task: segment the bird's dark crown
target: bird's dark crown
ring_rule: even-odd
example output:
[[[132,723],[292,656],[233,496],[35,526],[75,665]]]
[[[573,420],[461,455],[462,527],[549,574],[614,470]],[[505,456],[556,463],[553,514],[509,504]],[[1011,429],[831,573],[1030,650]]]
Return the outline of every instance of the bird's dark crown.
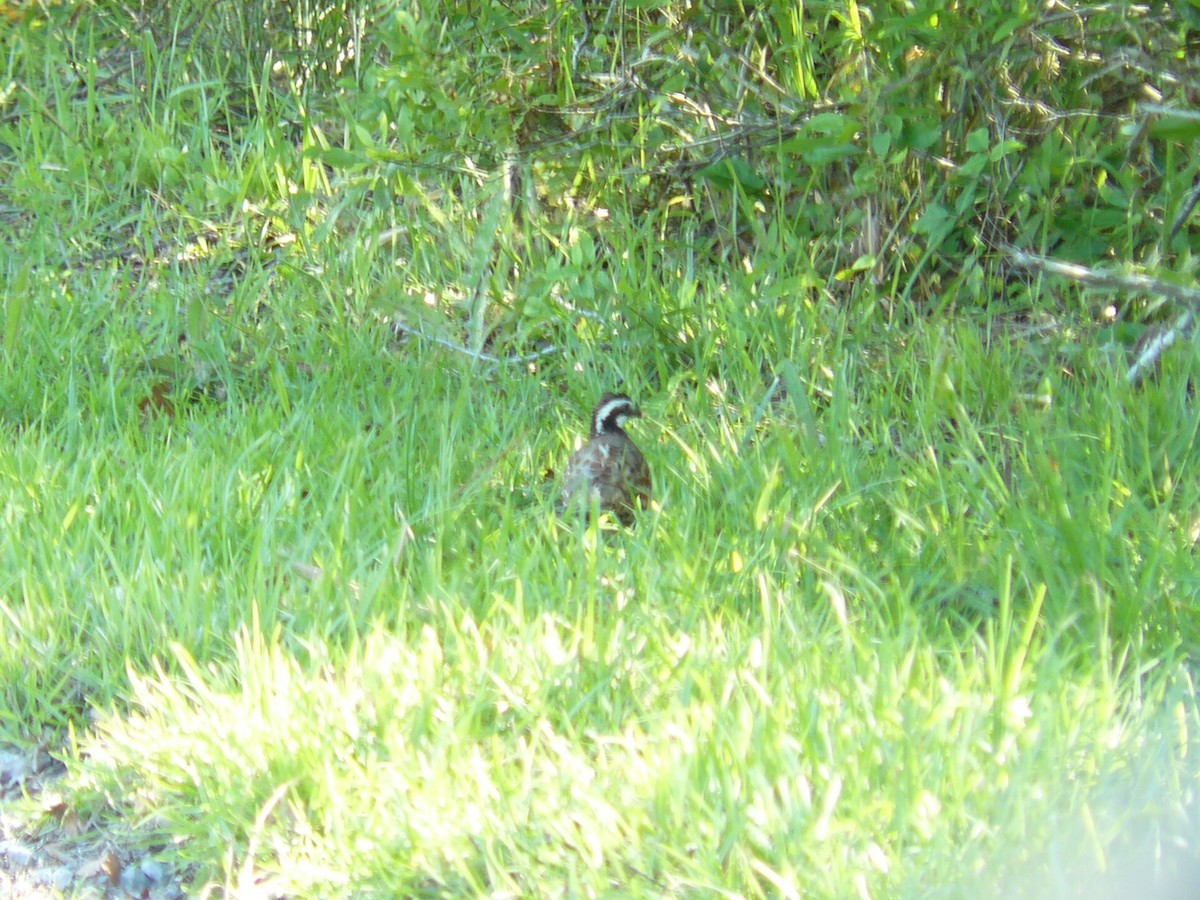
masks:
[[[623,426],[629,418],[638,417],[642,414],[627,395],[608,393],[603,396],[595,408],[592,416],[591,434],[593,438],[606,433],[618,433],[623,432]]]

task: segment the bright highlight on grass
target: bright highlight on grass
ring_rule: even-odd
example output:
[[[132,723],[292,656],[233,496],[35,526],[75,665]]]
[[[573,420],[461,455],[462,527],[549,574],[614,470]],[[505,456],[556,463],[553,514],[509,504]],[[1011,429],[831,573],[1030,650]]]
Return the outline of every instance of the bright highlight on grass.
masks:
[[[920,1],[903,9],[845,3],[785,10],[664,5],[422,7],[0,6],[0,268],[6,285],[0,416],[0,893],[250,896],[1010,897],[1179,896],[1198,884],[1196,648],[1200,647],[1197,362],[1182,282],[1193,279],[1191,23],[1184,7],[966,12]],[[646,411],[635,432],[654,475],[653,500],[629,529],[555,514],[565,468],[586,411],[606,392],[626,391]]]

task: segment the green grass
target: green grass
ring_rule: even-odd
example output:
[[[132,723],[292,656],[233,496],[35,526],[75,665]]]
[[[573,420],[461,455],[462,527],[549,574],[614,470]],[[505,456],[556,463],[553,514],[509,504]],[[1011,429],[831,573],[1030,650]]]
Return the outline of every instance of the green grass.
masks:
[[[621,147],[534,156],[525,173],[542,193],[520,213],[460,156],[509,113],[547,106],[537,47],[481,62],[493,105],[449,93],[428,69],[448,35],[492,49],[524,33],[493,8],[494,31],[465,27],[457,16],[380,19],[379,71],[312,72],[312,84],[270,71],[233,39],[247,23],[217,20],[230,44],[201,39],[215,23],[186,5],[166,24],[103,5],[92,20],[21,20],[6,37],[0,129],[0,269],[7,283],[0,388],[0,743],[51,750],[68,766],[53,795],[113,840],[165,859],[197,893],[305,896],[1107,896],[1103,891],[1165,890],[1198,871],[1195,789],[1200,723],[1193,673],[1200,646],[1196,379],[1200,355],[1180,346],[1146,387],[1125,387],[1122,356],[1096,341],[1093,297],[1001,282],[984,264],[944,265],[954,243],[902,239],[878,280],[848,275],[864,225],[859,206],[827,221],[841,177],[816,168],[804,181],[817,234],[769,200],[655,205],[662,169],[616,190]],[[574,525],[554,516],[555,482],[596,397],[621,384],[648,414],[630,427],[656,475],[656,502],[632,531]],[[884,214],[905,204],[909,160],[872,169]],[[28,832],[52,833],[62,812],[36,792],[12,808]],[[572,56],[571,18],[534,10],[560,65]],[[809,46],[793,33],[792,89],[815,83]],[[755,251],[731,254],[747,216]],[[920,202],[941,205],[949,188],[935,182]],[[540,352],[534,363],[487,360]]]

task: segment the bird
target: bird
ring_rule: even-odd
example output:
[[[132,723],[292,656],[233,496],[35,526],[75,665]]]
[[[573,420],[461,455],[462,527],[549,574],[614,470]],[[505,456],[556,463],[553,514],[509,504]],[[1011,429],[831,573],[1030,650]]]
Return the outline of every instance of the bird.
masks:
[[[566,510],[580,504],[589,509],[594,499],[599,510],[612,512],[621,524],[627,527],[633,525],[636,507],[648,508],[650,502],[652,483],[650,468],[643,454],[623,428],[629,419],[641,416],[641,412],[628,396],[622,393],[606,393],[594,408],[589,439],[569,460],[563,482],[562,508]]]

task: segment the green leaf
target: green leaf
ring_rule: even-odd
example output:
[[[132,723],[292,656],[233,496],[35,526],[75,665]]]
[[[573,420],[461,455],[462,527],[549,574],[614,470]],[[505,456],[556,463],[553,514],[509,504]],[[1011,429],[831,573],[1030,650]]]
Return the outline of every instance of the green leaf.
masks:
[[[863,129],[861,124],[855,119],[841,113],[829,112],[815,115],[805,123],[802,132],[809,134],[822,134],[839,138],[843,140],[850,140]]]
[[[18,340],[21,330],[21,325],[26,312],[26,298],[30,290],[28,273],[22,270],[16,279],[10,280],[4,301],[5,317],[4,343],[6,352],[11,353],[19,344]]]
[[[939,122],[916,119],[905,123],[899,133],[900,138],[898,142],[899,146],[920,151],[927,150],[941,139],[943,127]]]
[[[1156,139],[1189,142],[1200,139],[1200,115],[1187,115],[1182,112],[1178,114],[1166,115],[1159,119],[1151,126],[1150,131],[1151,136]]]
[[[205,325],[207,319],[205,306],[202,300],[197,297],[189,301],[186,308],[187,332],[188,341],[195,341],[203,338],[206,332]]]
[[[365,158],[359,154],[353,153],[342,148],[325,148],[313,146],[306,149],[303,157],[310,159],[316,159],[334,168],[348,168],[360,166],[365,163]]]
[[[973,177],[978,176],[986,166],[988,162],[988,156],[982,153],[971,156],[959,168],[957,174],[962,176]]]
[[[1025,23],[1020,17],[1013,17],[1000,23],[992,35],[992,43],[996,44],[1003,41]]]
[[[928,206],[925,213],[914,224],[913,229],[915,233],[929,235],[935,242],[945,236],[952,229],[956,219],[949,209],[942,204],[934,203]]]
[[[752,169],[748,162],[741,158],[734,157],[719,160],[701,169],[697,174],[715,185],[726,188],[740,187],[749,194],[759,194],[766,188],[767,182]]]
[[[783,152],[799,156],[807,165],[820,166],[859,155],[864,151],[853,143],[831,143],[827,138],[817,137],[798,136],[783,142],[780,148]]]
[[[1023,142],[1015,140],[1006,140],[1001,142],[991,149],[988,155],[989,160],[993,162],[998,161],[1014,151],[1024,150],[1026,145]]]
[[[991,137],[988,128],[979,128],[969,133],[967,137],[966,144],[967,149],[973,153],[981,153],[989,148],[991,141]]]

